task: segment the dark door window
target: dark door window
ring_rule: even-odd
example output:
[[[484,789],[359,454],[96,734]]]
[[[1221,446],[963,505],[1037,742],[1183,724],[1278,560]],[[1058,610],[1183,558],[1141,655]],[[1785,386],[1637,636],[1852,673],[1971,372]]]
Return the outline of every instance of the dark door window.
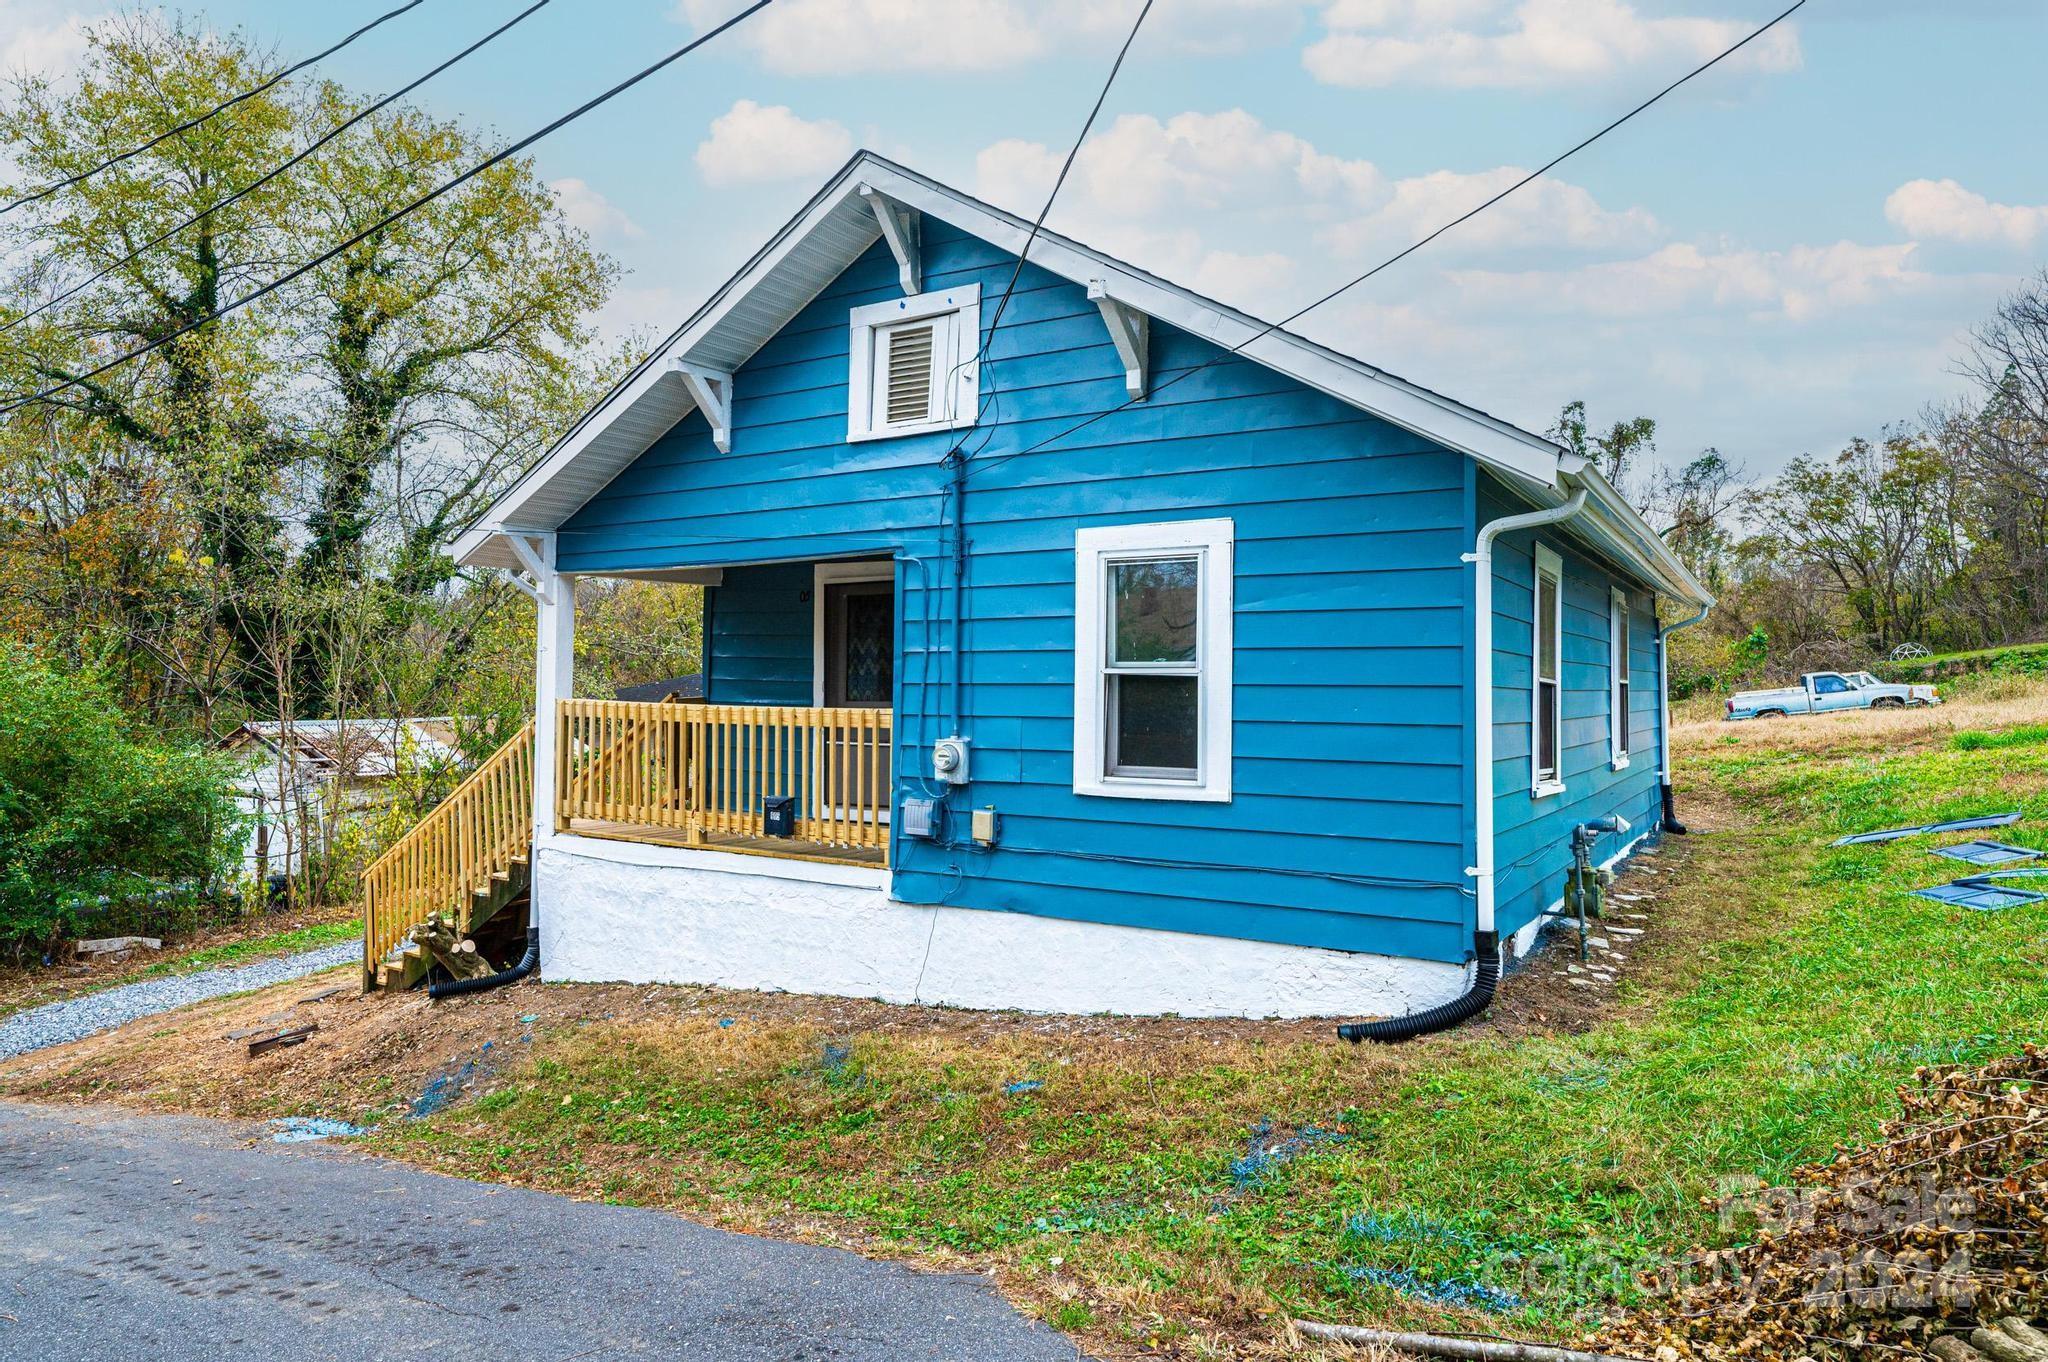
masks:
[[[825,673],[824,702],[827,706],[888,707],[893,701],[894,669],[894,590],[892,581],[827,583],[825,589]]]

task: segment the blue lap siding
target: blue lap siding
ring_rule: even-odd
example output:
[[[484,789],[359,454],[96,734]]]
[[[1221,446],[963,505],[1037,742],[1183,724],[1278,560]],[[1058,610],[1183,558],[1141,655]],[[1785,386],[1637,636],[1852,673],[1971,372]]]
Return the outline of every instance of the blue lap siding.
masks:
[[[895,264],[879,245],[842,274],[736,374],[731,455],[718,453],[700,416],[684,419],[561,528],[558,553],[564,572],[733,564],[709,597],[709,699],[802,704],[811,698],[811,562],[881,554],[898,558],[898,771],[925,772],[924,744],[950,729],[951,528],[941,533],[945,454],[959,437],[977,454],[969,492],[963,729],[972,741],[975,781],[952,802],[1002,812],[1002,844],[992,851],[896,841],[894,890],[902,899],[1448,960],[1466,958],[1471,924],[1463,785],[1469,737],[1460,552],[1469,541],[1472,494],[1468,461],[1246,361],[1227,360],[1166,386],[1219,353],[1202,340],[1155,323],[1152,397],[1042,451],[998,464],[1003,455],[1124,401],[1122,366],[1084,289],[1027,267],[988,353],[982,423],[960,432],[846,444],[848,308],[898,296]],[[1236,522],[1234,797],[1228,805],[1092,798],[1072,793],[1074,545],[1079,526],[1219,517]],[[928,216],[923,239],[926,289],[979,281],[991,301],[1006,283],[1013,258]]]
[[[1655,646],[1656,621],[1651,594],[1552,527],[1504,535],[1496,544],[1494,599],[1496,922],[1503,935],[1517,930],[1560,901],[1570,859],[1568,836],[1573,825],[1618,813],[1630,821],[1632,833],[1604,837],[1595,849],[1595,859],[1607,859],[1626,842],[1654,827],[1659,816],[1658,743],[1659,712]],[[1534,548],[1539,542],[1558,553],[1562,563],[1561,752],[1563,792],[1539,797],[1532,793]],[[1626,767],[1614,768],[1611,736],[1610,591],[1617,586],[1629,593],[1631,628],[1630,754]],[[1531,509],[1483,478],[1478,517],[1482,522]]]
[[[686,417],[561,527],[557,560],[566,573],[722,565],[724,581],[706,592],[708,699],[799,705],[812,699],[812,567],[821,560],[882,556],[896,560],[898,797],[920,793],[929,741],[952,730],[954,527],[945,523],[946,451],[963,442],[970,455],[960,728],[973,744],[973,784],[948,796],[957,835],[950,846],[895,839],[893,892],[908,900],[1459,962],[1470,954],[1470,570],[1459,563],[1487,497],[1471,461],[1249,362],[1222,358],[1214,345],[1155,321],[1151,339],[1152,396],[1124,409],[1124,370],[1083,288],[1027,266],[982,367],[982,421],[965,431],[846,443],[849,308],[900,296],[895,262],[879,243],[826,288],[735,375],[730,455],[718,452],[700,415]],[[1097,798],[1073,793],[1075,534],[1080,527],[1216,517],[1235,522],[1233,797],[1227,804]],[[981,282],[986,324],[1014,258],[927,215],[922,230],[926,290]],[[982,850],[964,838],[966,810],[985,805],[1002,814],[1001,844]],[[1105,418],[1041,451],[1005,457],[1099,412]],[[1596,728],[1604,770],[1605,723],[1573,727],[1575,763]],[[1501,781],[1512,783],[1516,748],[1503,719]],[[1583,661],[1568,713],[1593,702]],[[1649,791],[1654,762],[1644,757],[1630,775]],[[1515,821],[1533,839],[1552,834],[1541,818]],[[1604,668],[1604,642],[1572,645]],[[1605,604],[1583,629],[1604,634]],[[1516,605],[1502,601],[1504,638]]]

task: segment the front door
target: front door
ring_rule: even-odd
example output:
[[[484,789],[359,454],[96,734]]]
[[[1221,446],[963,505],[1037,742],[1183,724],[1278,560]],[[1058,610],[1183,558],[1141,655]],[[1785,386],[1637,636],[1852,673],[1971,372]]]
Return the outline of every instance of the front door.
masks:
[[[894,586],[891,580],[832,582],[824,583],[824,667],[822,703],[829,707],[887,708],[892,703],[894,647]]]
[[[882,580],[823,580],[819,586],[822,656],[820,700],[825,707],[888,710],[893,703],[895,630],[894,579],[885,576]],[[884,819],[892,783],[889,744],[851,735],[849,730],[837,730],[825,738],[826,768],[820,817],[870,821]],[[890,573],[890,565],[878,565],[879,572]]]

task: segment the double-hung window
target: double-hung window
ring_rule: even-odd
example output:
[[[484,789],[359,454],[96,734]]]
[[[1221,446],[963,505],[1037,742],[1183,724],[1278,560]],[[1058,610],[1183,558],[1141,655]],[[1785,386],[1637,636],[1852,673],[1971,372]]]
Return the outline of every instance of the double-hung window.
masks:
[[[851,312],[848,441],[876,439],[973,426],[978,408],[979,283],[853,308]]]
[[[1221,802],[1230,799],[1234,524],[1227,519],[1081,529],[1077,534],[1074,790],[1082,794]]]
[[[1631,753],[1631,704],[1632,670],[1631,615],[1629,595],[1620,588],[1613,588],[1610,600],[1610,663],[1611,767],[1618,770],[1628,766]]]
[[[1531,753],[1532,757],[1532,793],[1539,797],[1563,791],[1561,694],[1563,573],[1560,555],[1540,543],[1535,548],[1535,578],[1533,596],[1533,664]]]

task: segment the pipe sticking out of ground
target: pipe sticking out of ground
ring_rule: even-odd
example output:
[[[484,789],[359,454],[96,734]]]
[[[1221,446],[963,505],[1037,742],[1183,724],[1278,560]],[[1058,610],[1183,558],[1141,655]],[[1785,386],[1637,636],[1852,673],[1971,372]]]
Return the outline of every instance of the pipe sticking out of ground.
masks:
[[[1641,1362],[1637,1359],[1533,1343],[1400,1332],[1299,1320],[1293,1320],[1293,1327],[1306,1337],[1354,1345],[1375,1345],[1427,1357],[1455,1359],[1475,1359],[1479,1362]]]

